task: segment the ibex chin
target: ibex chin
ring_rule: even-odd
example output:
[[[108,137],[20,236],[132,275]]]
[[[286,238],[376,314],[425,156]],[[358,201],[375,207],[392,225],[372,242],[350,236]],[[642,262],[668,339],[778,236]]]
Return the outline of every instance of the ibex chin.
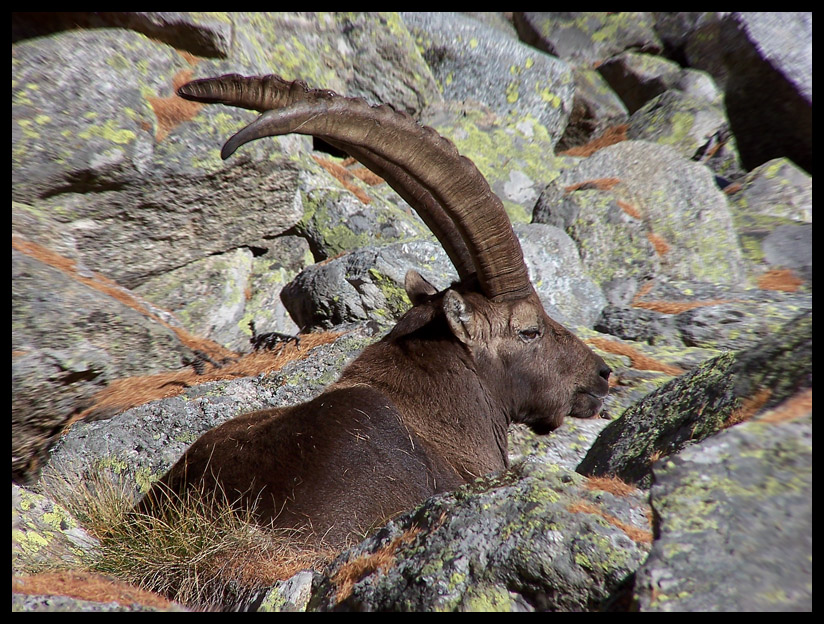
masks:
[[[154,511],[163,488],[179,494],[192,485],[223,492],[233,503],[253,507],[261,524],[306,530],[327,544],[337,545],[434,495],[507,467],[507,431],[510,423],[523,423],[542,435],[560,426],[565,416],[591,417],[597,414],[607,393],[610,368],[580,340],[546,314],[530,282],[518,240],[501,203],[475,165],[435,131],[394,110],[278,78],[228,75],[190,82],[177,90],[180,97],[200,102],[232,105],[264,113],[225,144],[221,156],[226,159],[245,143],[263,137],[295,133],[313,135],[351,155],[379,175],[415,209],[443,245],[461,280],[440,293],[413,270],[407,274],[405,287],[413,306],[383,339],[365,349],[320,396],[304,404],[243,414],[202,435],[140,503],[139,510]]]

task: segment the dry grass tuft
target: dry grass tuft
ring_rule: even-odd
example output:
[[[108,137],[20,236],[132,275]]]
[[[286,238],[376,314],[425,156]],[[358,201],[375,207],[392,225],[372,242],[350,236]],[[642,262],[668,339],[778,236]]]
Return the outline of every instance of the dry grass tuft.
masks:
[[[230,504],[221,492],[202,492],[191,489],[181,496],[167,491],[161,518],[133,511],[133,498],[124,484],[102,476],[84,480],[59,477],[52,474],[43,479],[44,487],[52,500],[59,500],[88,532],[99,540],[97,548],[84,552],[85,566],[90,572],[112,578],[147,591],[155,592],[179,603],[202,608],[218,608],[248,602],[259,592],[303,569],[322,566],[338,552],[309,543],[305,532],[268,529],[255,524],[254,509],[240,509]]]
[[[766,290],[771,290],[787,292],[796,292],[803,284],[803,280],[796,275],[791,269],[775,269],[766,272],[759,277],[757,281],[758,288]]]
[[[407,530],[401,535],[374,553],[368,554],[347,562],[340,567],[331,579],[336,589],[336,599],[339,604],[351,595],[355,585],[366,576],[376,571],[389,569],[395,562],[395,553],[401,546],[412,542],[422,530],[414,527]]]
[[[607,128],[601,136],[583,145],[574,147],[558,153],[562,155],[580,157],[587,157],[599,150],[619,142],[627,140],[627,136],[628,124],[622,124]]]
[[[585,501],[579,501],[568,506],[568,511],[575,513],[585,513],[597,515],[622,531],[631,539],[637,543],[649,544],[653,541],[653,536],[651,532],[647,530],[641,529],[625,522],[616,517],[606,513],[594,505]]]
[[[632,367],[639,370],[647,370],[663,372],[670,375],[677,376],[682,374],[686,371],[678,367],[664,363],[647,356],[628,345],[604,338],[595,337],[584,341],[602,350],[607,352],[625,356],[630,358]]]
[[[584,484],[585,487],[592,490],[599,490],[607,492],[620,497],[626,496],[636,491],[635,487],[627,483],[616,477],[588,477]]]

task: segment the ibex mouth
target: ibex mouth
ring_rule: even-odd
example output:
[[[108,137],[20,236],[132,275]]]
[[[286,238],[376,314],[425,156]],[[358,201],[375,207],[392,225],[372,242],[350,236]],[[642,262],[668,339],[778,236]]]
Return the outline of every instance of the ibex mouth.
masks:
[[[607,394],[596,394],[589,391],[581,390],[576,396],[572,408],[569,413],[569,416],[584,419],[594,418],[598,416],[603,405],[603,400]]]

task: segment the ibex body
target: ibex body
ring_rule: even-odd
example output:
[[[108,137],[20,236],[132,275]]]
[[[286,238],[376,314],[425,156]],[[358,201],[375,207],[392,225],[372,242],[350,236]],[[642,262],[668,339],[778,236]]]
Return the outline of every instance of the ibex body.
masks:
[[[417,211],[441,241],[462,280],[440,293],[411,270],[405,284],[412,306],[385,338],[367,348],[322,395],[305,404],[242,415],[208,432],[196,442],[162,480],[162,486],[178,493],[193,485],[222,493],[255,509],[262,524],[309,530],[318,539],[336,545],[439,492],[453,489],[481,475],[507,468],[507,429],[511,422],[525,423],[539,434],[558,428],[566,416],[590,417],[597,413],[608,388],[609,367],[574,335],[548,317],[529,281],[521,250],[501,203],[471,161],[460,156],[448,140],[394,111],[273,77],[248,78],[233,75],[192,82],[178,90],[183,97],[206,102],[219,102],[268,112],[232,138],[223,149],[224,159],[245,142],[266,136],[296,132],[317,136],[353,155],[387,181]],[[160,498],[155,487],[140,505],[150,511]]]

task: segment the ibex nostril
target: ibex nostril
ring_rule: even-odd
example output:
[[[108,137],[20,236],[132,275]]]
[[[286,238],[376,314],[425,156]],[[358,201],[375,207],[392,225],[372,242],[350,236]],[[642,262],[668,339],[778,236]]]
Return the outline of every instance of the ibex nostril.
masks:
[[[612,372],[611,368],[605,364],[603,364],[599,369],[599,375],[603,378],[608,381],[609,377]]]

